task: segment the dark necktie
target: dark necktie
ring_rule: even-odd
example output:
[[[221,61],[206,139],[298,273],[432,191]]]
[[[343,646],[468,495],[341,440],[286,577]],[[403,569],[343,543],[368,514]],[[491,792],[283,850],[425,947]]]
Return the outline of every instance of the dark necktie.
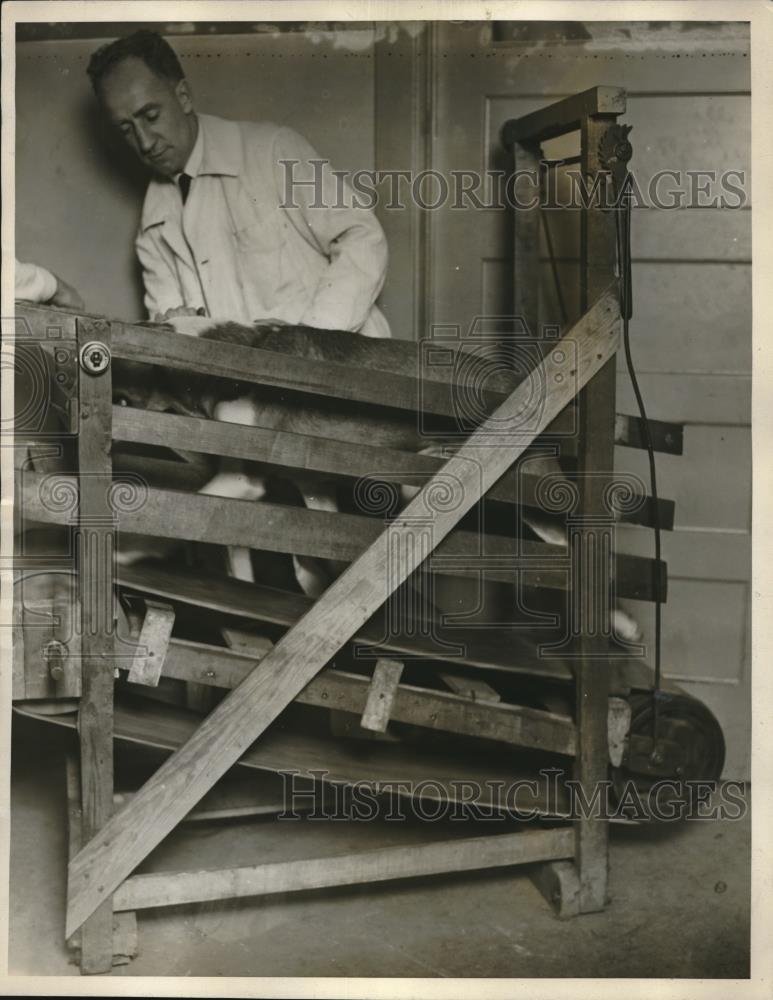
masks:
[[[189,192],[192,180],[193,179],[184,172],[180,174],[178,181],[182,196],[183,205],[186,202]]]

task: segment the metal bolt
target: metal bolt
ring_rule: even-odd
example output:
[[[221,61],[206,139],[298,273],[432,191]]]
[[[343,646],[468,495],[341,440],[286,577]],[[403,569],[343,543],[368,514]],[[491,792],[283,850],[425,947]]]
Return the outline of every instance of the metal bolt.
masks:
[[[80,353],[80,363],[83,369],[91,374],[100,374],[107,370],[110,362],[110,353],[106,345],[98,341],[93,341],[84,345]]]
[[[48,666],[48,671],[51,678],[55,681],[59,681],[63,679],[65,674],[64,665],[66,654],[66,649],[64,645],[57,640],[51,640],[44,648],[43,653]]]

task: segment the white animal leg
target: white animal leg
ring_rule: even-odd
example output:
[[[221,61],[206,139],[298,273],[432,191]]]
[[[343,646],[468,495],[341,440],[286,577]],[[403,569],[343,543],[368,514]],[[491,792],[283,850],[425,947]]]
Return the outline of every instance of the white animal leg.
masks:
[[[200,490],[200,494],[255,501],[261,500],[266,495],[266,483],[263,477],[246,473],[238,460],[224,459],[221,471]],[[229,576],[251,583],[256,583],[252,566],[250,549],[242,546],[228,546],[228,566]]]
[[[293,565],[296,578],[304,593],[315,598],[321,595],[332,580],[341,573],[347,564],[334,560],[323,560],[311,557],[293,555]],[[330,483],[322,483],[303,478],[295,481],[302,495],[307,509],[331,512],[339,511],[334,486]]]
[[[611,625],[613,634],[620,640],[625,642],[632,643],[640,641],[642,637],[642,632],[639,623],[623,609],[617,607],[612,609],[611,614]]]
[[[229,546],[227,550],[228,575],[232,577],[247,582],[252,583],[256,582],[252,565],[251,550],[245,547]]]

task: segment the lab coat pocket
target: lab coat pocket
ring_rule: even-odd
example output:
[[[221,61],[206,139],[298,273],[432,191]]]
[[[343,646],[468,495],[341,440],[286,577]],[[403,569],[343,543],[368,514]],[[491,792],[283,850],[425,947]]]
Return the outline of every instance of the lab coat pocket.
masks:
[[[256,221],[235,231],[234,235],[237,246],[241,254],[266,253],[279,250],[281,239],[275,228],[262,221]]]
[[[259,290],[262,298],[272,299],[282,284],[282,275],[283,241],[282,233],[262,222],[255,222],[250,225],[237,230],[234,235],[236,248],[243,281]]]

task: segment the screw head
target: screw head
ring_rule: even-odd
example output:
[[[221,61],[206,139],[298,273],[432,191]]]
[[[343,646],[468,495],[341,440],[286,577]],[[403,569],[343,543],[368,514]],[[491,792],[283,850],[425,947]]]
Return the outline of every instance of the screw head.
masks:
[[[86,343],[80,353],[80,363],[82,368],[87,372],[91,374],[100,374],[107,370],[110,362],[110,353],[106,345],[97,341]]]

